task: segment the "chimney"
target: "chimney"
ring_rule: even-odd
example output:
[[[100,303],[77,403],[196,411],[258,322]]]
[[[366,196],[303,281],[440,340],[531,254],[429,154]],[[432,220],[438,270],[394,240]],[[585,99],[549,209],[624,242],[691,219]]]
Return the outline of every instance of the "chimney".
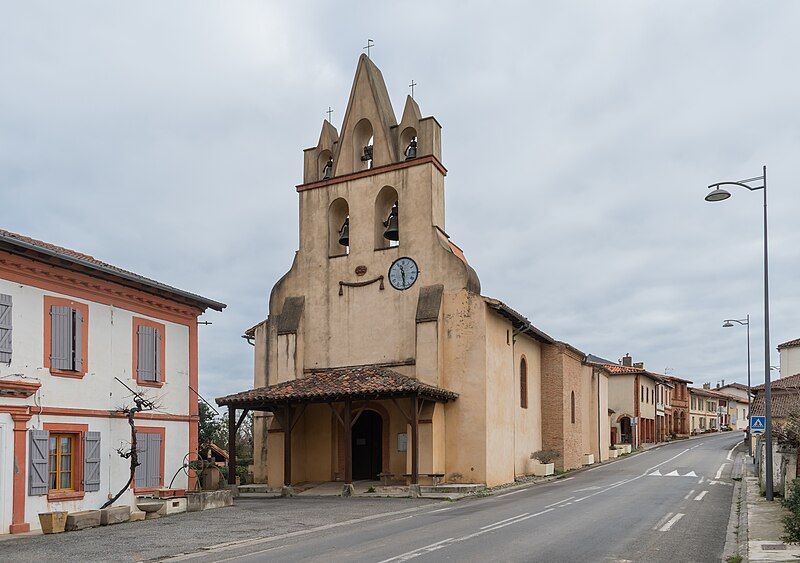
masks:
[[[633,363],[633,367],[635,368],[644,369],[644,363],[642,362],[635,362],[637,363]]]
[[[627,352],[625,356],[625,357],[622,358],[622,365],[626,367],[632,367],[632,358]]]
[[[703,383],[702,387],[703,389],[710,390],[710,383]]]

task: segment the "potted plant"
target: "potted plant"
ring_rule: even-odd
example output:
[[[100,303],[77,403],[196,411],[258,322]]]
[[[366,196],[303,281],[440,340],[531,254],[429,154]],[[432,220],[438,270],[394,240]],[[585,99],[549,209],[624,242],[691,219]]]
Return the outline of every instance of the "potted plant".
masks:
[[[535,476],[546,476],[554,474],[554,461],[560,457],[560,453],[555,450],[539,450],[531,454],[530,458],[534,460],[533,471]]]
[[[38,514],[43,534],[49,534],[60,533],[64,532],[68,513],[67,511],[55,511],[53,512],[40,513]]]
[[[619,455],[619,450],[615,447],[617,446],[611,446],[609,449],[609,459],[616,459]]]

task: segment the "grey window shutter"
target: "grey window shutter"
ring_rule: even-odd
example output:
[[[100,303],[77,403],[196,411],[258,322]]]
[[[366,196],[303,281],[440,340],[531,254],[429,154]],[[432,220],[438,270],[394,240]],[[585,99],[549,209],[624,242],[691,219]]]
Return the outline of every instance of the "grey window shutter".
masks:
[[[72,369],[72,346],[73,340],[72,329],[73,325],[72,320],[72,308],[63,306],[51,306],[51,345],[50,368],[68,370]]]
[[[160,331],[157,327],[154,331],[154,375],[155,373],[154,381],[162,381],[161,374],[161,363],[162,359],[160,358],[161,336]]]
[[[72,368],[76,371],[82,371],[83,369],[82,347],[83,329],[83,321],[82,312],[78,309],[72,309],[74,322],[73,329],[74,339],[72,343],[73,350],[72,348],[74,362]]]
[[[12,296],[0,293],[0,362],[10,363],[12,355]]]
[[[100,467],[101,463],[100,442],[101,437],[100,432],[86,432],[84,436],[84,490],[87,492],[100,491]]]
[[[46,431],[33,429],[29,431],[29,495],[34,496],[47,494],[48,490],[48,449],[49,433]]]
[[[134,480],[134,488],[141,488],[146,487],[146,476],[148,452],[148,433],[136,432],[137,444],[137,460],[139,464],[135,469]]]
[[[147,381],[157,381],[156,360],[156,337],[157,329],[143,325],[139,325],[138,330],[138,355],[137,378]]]
[[[161,438],[160,434],[154,433],[148,433],[149,440],[148,447],[148,487],[159,487],[161,484]]]

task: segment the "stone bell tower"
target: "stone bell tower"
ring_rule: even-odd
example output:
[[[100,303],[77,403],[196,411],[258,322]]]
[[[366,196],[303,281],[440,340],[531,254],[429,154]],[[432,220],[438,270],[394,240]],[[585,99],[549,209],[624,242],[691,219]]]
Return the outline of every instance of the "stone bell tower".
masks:
[[[442,291],[467,289],[476,294],[480,292],[479,279],[445,232],[444,193],[445,169],[441,161],[441,127],[434,117],[423,117],[414,98],[407,97],[401,121],[398,125],[382,75],[367,55],[359,59],[340,134],[330,122],[324,121],[317,146],[305,150],[303,183],[297,186],[300,210],[300,246],[290,271],[275,285],[270,296],[267,375],[255,385],[268,385],[303,376],[304,370],[368,364],[384,365],[410,376],[438,380],[438,372],[418,373],[418,308],[441,298]]]

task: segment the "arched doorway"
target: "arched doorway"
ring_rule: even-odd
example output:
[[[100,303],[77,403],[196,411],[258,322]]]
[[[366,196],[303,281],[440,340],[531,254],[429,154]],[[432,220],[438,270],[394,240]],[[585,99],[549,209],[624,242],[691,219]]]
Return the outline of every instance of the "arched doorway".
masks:
[[[625,443],[632,444],[632,435],[631,420],[629,416],[625,416],[620,418],[619,422],[620,426],[620,439],[621,443]]]
[[[377,480],[382,470],[382,452],[383,448],[382,439],[382,417],[376,411],[364,410],[358,418],[352,429],[352,472],[354,480]]]

